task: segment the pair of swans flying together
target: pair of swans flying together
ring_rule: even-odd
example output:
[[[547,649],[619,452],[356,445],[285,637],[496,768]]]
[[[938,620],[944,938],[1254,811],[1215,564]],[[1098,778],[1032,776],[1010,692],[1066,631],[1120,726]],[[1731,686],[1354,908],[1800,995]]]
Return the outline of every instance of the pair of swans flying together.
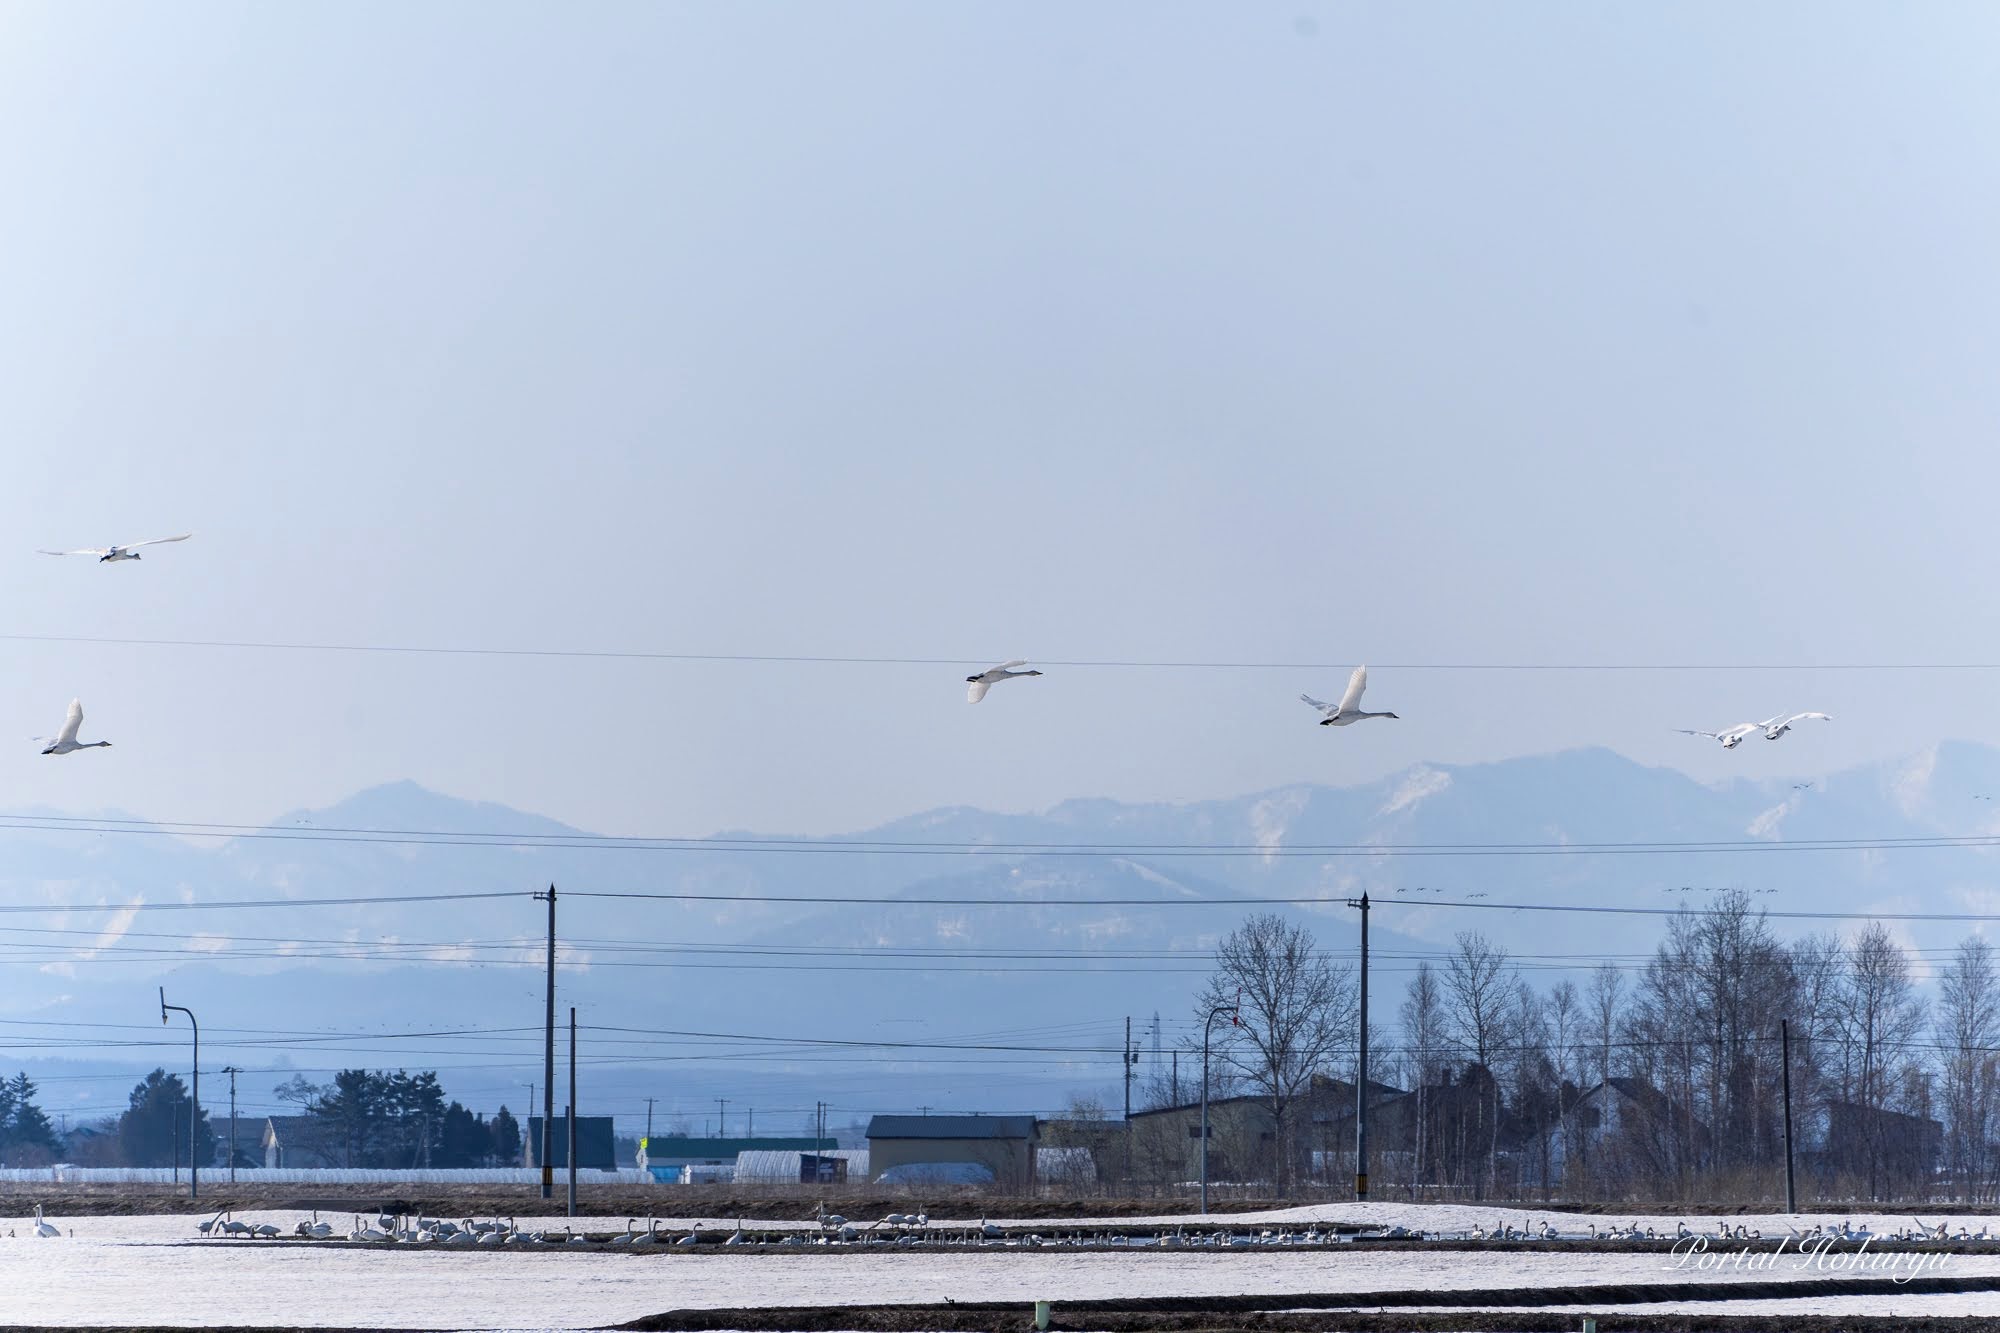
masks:
[[[185,533],[179,535],[99,548],[86,548],[64,551],[42,549],[39,553],[55,556],[94,556],[102,563],[138,560],[142,558],[137,548],[147,546],[185,541],[194,534]]]
[[[1795,723],[1805,720],[1833,720],[1825,712],[1801,712],[1788,715],[1778,715],[1761,722],[1745,722],[1719,732],[1687,729],[1677,729],[1680,733],[1717,740],[1724,749],[1733,749],[1752,734],[1761,732],[1766,740],[1777,741],[1790,731]]]
[[[1396,719],[1398,715],[1391,711],[1372,712],[1361,709],[1360,703],[1367,684],[1367,669],[1365,665],[1356,668],[1339,703],[1333,706],[1304,693],[1299,698],[1323,714],[1320,726],[1345,726],[1365,719],[1378,718]],[[978,674],[966,677],[968,702],[977,705],[994,685],[1005,680],[1043,675],[1039,670],[1019,670],[1027,665],[1026,659],[1013,659]]]
[[[42,554],[54,556],[94,556],[100,564],[141,560],[140,547],[181,542],[191,538],[192,532],[177,535],[99,548],[84,548],[72,550],[39,550]],[[73,700],[68,709],[64,725],[58,735],[46,744],[41,753],[45,755],[65,755],[81,749],[110,747],[110,741],[78,742],[77,737],[83,717],[80,700]]]

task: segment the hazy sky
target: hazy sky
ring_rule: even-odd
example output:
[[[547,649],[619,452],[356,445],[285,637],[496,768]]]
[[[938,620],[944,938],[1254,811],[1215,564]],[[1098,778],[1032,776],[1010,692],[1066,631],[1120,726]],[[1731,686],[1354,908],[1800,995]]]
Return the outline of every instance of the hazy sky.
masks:
[[[1296,694],[1338,695],[1345,671],[1058,668],[967,708],[961,677],[1000,658],[1347,663],[1996,661],[1994,495],[2000,471],[2000,12],[1988,5],[862,4],[61,4],[0,3],[1,634],[953,659],[933,668],[536,660],[0,642],[0,805],[256,820],[398,777],[611,831],[836,830],[946,802],[1032,808],[1072,795],[1183,799],[1594,743],[1705,776],[1821,770],[1949,737],[2000,739],[1995,673],[1376,671],[1369,702],[1405,720],[1320,730]],[[1733,755],[1671,732],[1808,707],[1838,721]],[[191,529],[197,539],[118,567],[33,553]],[[35,752],[73,694],[114,749],[55,760]]]

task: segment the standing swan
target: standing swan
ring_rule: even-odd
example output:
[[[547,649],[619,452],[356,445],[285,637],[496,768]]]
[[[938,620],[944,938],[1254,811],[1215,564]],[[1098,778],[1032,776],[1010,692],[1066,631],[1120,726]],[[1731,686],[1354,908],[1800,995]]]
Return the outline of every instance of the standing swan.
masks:
[[[44,1220],[42,1206],[38,1203],[35,1207],[35,1222],[34,1233],[37,1238],[61,1238],[60,1230]]]
[[[1375,718],[1397,719],[1398,715],[1393,712],[1370,712],[1361,710],[1360,703],[1367,684],[1367,667],[1363,665],[1356,668],[1338,705],[1331,705],[1302,693],[1299,698],[1324,714],[1320,726],[1345,726],[1364,719]]]

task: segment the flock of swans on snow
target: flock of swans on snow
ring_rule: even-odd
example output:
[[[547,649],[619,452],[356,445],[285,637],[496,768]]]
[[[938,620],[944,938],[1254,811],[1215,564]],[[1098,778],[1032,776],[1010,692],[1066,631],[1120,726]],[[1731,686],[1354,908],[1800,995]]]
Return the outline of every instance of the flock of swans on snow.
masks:
[[[289,1234],[297,1239],[403,1244],[530,1248],[604,1246],[642,1248],[654,1246],[691,1247],[703,1243],[700,1222],[683,1236],[662,1236],[656,1216],[647,1216],[645,1229],[638,1229],[636,1217],[627,1218],[624,1232],[599,1241],[566,1225],[562,1231],[522,1231],[517,1218],[478,1220],[468,1217],[456,1222],[407,1213],[382,1213],[371,1223],[352,1213],[350,1230],[343,1232],[314,1212],[309,1220],[298,1221]],[[822,1205],[818,1219],[821,1243],[879,1238],[884,1227],[906,1244],[925,1237],[930,1223],[928,1213],[893,1213],[862,1229],[838,1214],[827,1214]],[[253,1224],[235,1220],[227,1207],[196,1226],[199,1234],[206,1238],[281,1239],[287,1234],[274,1224]],[[726,1247],[761,1244],[739,1224],[720,1244]],[[997,1239],[1005,1233],[982,1220],[980,1234]],[[800,1245],[808,1243],[801,1235],[789,1235],[775,1244]],[[39,1234],[58,1235],[52,1226]]]
[[[1194,1247],[1318,1246],[1374,1240],[1505,1242],[1761,1241],[1763,1230],[1722,1220],[1711,1230],[1694,1230],[1681,1220],[1671,1233],[1632,1223],[1561,1230],[1548,1220],[1522,1228],[1505,1221],[1456,1229],[1421,1230],[1392,1225],[1345,1232],[1313,1224],[1297,1229],[1189,1229],[1184,1226],[1127,1234],[1096,1229],[1049,1233],[1009,1231],[982,1218],[979,1225],[932,1226],[928,1213],[893,1213],[863,1226],[819,1206],[817,1238],[791,1231],[778,1239],[745,1233],[740,1220],[720,1246],[895,1245]],[[599,1241],[566,1225],[563,1230],[523,1231],[515,1218],[449,1221],[408,1213],[383,1213],[370,1222],[355,1213],[345,1233],[315,1213],[292,1227],[291,1238],[365,1243],[495,1248],[690,1248],[703,1244],[701,1224],[673,1239],[660,1233],[658,1218],[649,1215],[643,1230],[629,1217],[624,1232]],[[1941,1221],[1934,1225],[1912,1218],[1913,1225],[1882,1234],[1846,1223],[1786,1229],[1800,1245],[1829,1240],[1852,1243],[1880,1240],[1903,1243],[2000,1242],[1987,1222],[1976,1232]],[[276,1224],[238,1222],[227,1207],[195,1228],[202,1237],[277,1241],[287,1236]],[[31,1237],[60,1239],[66,1233],[44,1219],[42,1206],[36,1205]]]
[[[1359,706],[1367,684],[1367,667],[1363,665],[1355,669],[1339,702],[1332,705],[1303,692],[1298,698],[1322,714],[1320,726],[1345,726],[1364,720],[1377,718],[1398,719],[1399,715],[1392,711],[1365,711]],[[1718,740],[1724,749],[1734,749],[1751,734],[1761,732],[1767,740],[1776,741],[1789,732],[1796,723],[1806,720],[1832,720],[1827,713],[1810,711],[1775,716],[1760,722],[1745,722],[1721,731],[1678,729],[1681,733]],[[978,704],[993,685],[1008,679],[1042,675],[1041,671],[1012,669],[1026,666],[1026,659],[1015,659],[968,677],[968,703]]]

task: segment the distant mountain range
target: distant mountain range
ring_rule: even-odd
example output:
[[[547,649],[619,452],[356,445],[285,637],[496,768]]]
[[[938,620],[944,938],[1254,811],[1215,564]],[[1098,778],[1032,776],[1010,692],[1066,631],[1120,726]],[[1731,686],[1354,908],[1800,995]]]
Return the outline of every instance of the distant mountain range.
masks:
[[[52,904],[50,912],[1,919],[12,947],[0,981],[0,1062],[58,1078],[75,1110],[122,1099],[124,1073],[186,1056],[180,1047],[82,1049],[42,1044],[68,1031],[131,1042],[141,1031],[26,1027],[33,1022],[151,1024],[161,983],[205,1018],[204,1064],[273,1067],[270,1049],[226,1046],[242,1029],[356,1033],[522,1029],[417,1040],[371,1036],[293,1046],[293,1065],[458,1066],[446,1086],[488,1109],[540,1077],[542,905],[524,895],[557,883],[563,956],[559,1004],[590,1028],[585,1069],[629,1124],[647,1094],[699,1131],[717,1096],[741,1112],[762,1102],[770,1129],[794,1130],[816,1099],[849,1109],[1055,1110],[1069,1089],[1098,1091],[1115,1106],[1124,1017],[1150,1054],[1147,1025],[1161,1013],[1168,1048],[1184,1033],[1212,943],[1253,911],[1278,910],[1305,922],[1329,949],[1352,950],[1358,918],[1344,900],[1366,890],[1375,903],[1376,1011],[1392,1016],[1414,954],[1441,952],[1463,930],[1479,930],[1524,958],[1555,967],[1650,952],[1664,923],[1642,917],[1508,910],[1509,905],[1699,907],[1720,889],[1740,887],[1773,912],[2000,912],[2000,862],[1989,847],[1921,845],[1939,837],[2000,835],[1999,750],[1958,741],[1804,784],[1781,780],[1707,785],[1594,748],[1479,765],[1423,765],[1361,787],[1294,786],[1228,800],[1142,805],[1081,798],[1026,816],[941,808],[799,850],[787,834],[723,833],[737,848],[641,849],[519,811],[393,783],[239,836],[179,837],[42,810],[11,815],[0,887],[8,904]],[[203,903],[275,898],[300,905],[220,911],[67,912],[53,904]],[[1903,933],[1921,947],[1950,946],[1969,925],[1916,922]],[[1004,906],[759,901],[770,898],[1004,901]],[[54,943],[99,953],[64,963],[20,948]],[[523,896],[444,903],[397,900],[480,891]],[[1781,933],[1849,927],[1838,920],[1780,920]],[[585,894],[698,893],[700,899],[586,898]],[[1073,1055],[944,1047],[1078,1047]],[[245,1079],[264,1101],[278,1074]],[[334,908],[302,904],[335,896],[364,901]],[[1847,839],[1868,847],[1799,850]]]

